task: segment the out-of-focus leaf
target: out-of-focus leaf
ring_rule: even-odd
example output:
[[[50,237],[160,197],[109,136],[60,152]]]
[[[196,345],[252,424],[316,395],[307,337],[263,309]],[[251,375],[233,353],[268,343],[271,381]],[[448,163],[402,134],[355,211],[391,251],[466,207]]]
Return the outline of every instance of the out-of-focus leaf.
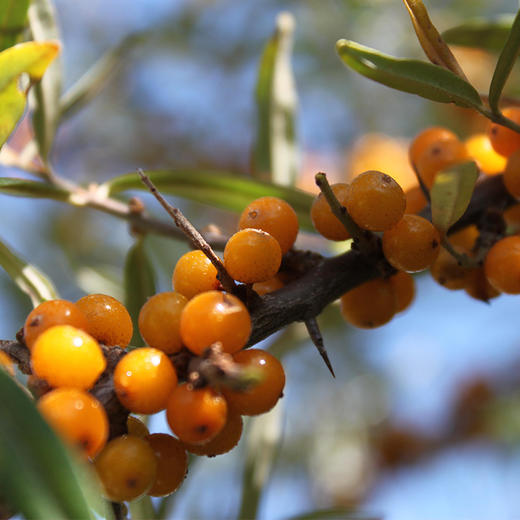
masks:
[[[2,494],[12,508],[27,518],[41,518],[57,520],[80,519],[95,519],[94,510],[109,520],[113,518],[110,509],[102,499],[95,481],[89,474],[86,467],[76,462],[39,413],[31,399],[5,371],[0,370],[0,425],[0,481],[2,485]]]
[[[125,264],[125,304],[132,318],[134,329],[134,334],[131,343],[132,346],[142,346],[144,343],[139,333],[138,324],[138,316],[141,308],[149,297],[155,294],[156,290],[155,277],[151,262],[145,250],[145,241],[144,237],[139,237],[128,252]]]
[[[23,114],[25,107],[26,94],[18,85],[19,78],[24,73],[28,74],[32,82],[40,81],[46,69],[56,56],[59,50],[59,43],[52,41],[45,42],[28,42],[16,45],[0,52],[0,105],[2,109],[0,113],[0,146],[5,142]]]
[[[382,84],[401,91],[415,94],[434,101],[446,103],[452,102],[463,107],[482,108],[482,102],[478,93],[473,86],[450,71],[436,65],[417,60],[396,58],[348,40],[339,40],[336,45],[338,53],[345,64],[362,75]]]
[[[240,175],[234,175],[227,172],[191,170],[158,170],[145,172],[160,191],[164,194],[169,194],[206,204],[234,211],[240,212],[254,199],[264,196],[275,196],[287,201],[294,209],[298,215],[300,227],[307,230],[314,230],[310,217],[310,210],[313,200],[313,196],[298,189],[250,179]],[[134,173],[113,178],[100,187],[101,191],[105,190],[111,196],[127,190],[147,190],[138,175]]]
[[[489,95],[489,104],[492,111],[499,112],[499,101],[506,82],[517,59],[520,49],[520,10],[516,16],[506,42],[498,59],[497,63],[490,86]]]
[[[41,82],[36,86],[32,93],[32,102],[34,106],[33,119],[33,126],[41,157],[46,161],[52,145],[58,124],[60,109],[59,103],[62,85],[62,73],[61,60],[57,59],[50,67]],[[34,40],[38,41],[49,40],[60,40],[60,34],[56,18],[55,8],[52,0],[32,0],[28,13],[29,23]]]
[[[21,259],[7,247],[4,243],[0,241],[0,264],[20,289],[30,297],[33,307],[46,300],[54,299],[58,297],[56,290],[47,276],[42,273],[34,266]]]
[[[286,520],[319,520],[323,519],[338,520],[382,520],[382,517],[361,513],[357,513],[350,508],[333,508],[331,509],[326,509],[318,510],[291,517]]]
[[[4,194],[21,197],[42,198],[64,201],[69,201],[70,195],[67,191],[44,182],[8,177],[0,177],[0,194]]]
[[[431,201],[432,221],[434,225],[441,233],[445,233],[463,214],[467,208],[471,198],[478,175],[478,167],[474,161],[456,164],[438,173],[435,178],[431,191]]]
[[[498,52],[503,48],[509,36],[514,19],[514,15],[505,15],[492,20],[481,18],[477,18],[470,20],[460,25],[447,30],[442,33],[442,37],[447,43],[462,46],[478,48],[493,52]]]
[[[264,49],[259,68],[256,89],[257,113],[257,134],[254,155],[254,175],[264,180],[269,180],[284,185],[293,185],[297,175],[298,153],[295,132],[295,116],[297,108],[297,97],[291,65],[291,60],[294,26],[294,18],[290,13],[284,12],[278,15],[276,23],[276,30]]]
[[[17,41],[19,35],[24,29],[27,16],[27,11],[30,0],[0,0],[0,51],[15,44]]]

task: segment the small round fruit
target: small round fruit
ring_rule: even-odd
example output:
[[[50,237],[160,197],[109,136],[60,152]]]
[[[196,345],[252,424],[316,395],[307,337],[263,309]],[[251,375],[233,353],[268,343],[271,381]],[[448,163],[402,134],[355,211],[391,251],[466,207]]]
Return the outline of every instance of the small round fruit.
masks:
[[[157,433],[148,436],[146,439],[153,450],[157,460],[157,472],[155,480],[152,486],[146,493],[151,496],[158,497],[167,496],[176,490],[182,483],[187,473],[188,465],[188,457],[184,445],[177,439],[170,435],[162,433]]]
[[[419,186],[414,186],[406,191],[405,195],[406,199],[406,203],[405,214],[414,214],[418,213],[427,206],[427,201],[422,190]]]
[[[263,282],[258,282],[254,284],[252,288],[257,294],[261,296],[278,290],[284,287],[284,283],[277,274],[276,276],[270,279]]]
[[[520,198],[520,149],[510,155],[507,161],[503,176],[503,180],[507,190],[512,196],[516,198]]]
[[[486,277],[493,287],[499,291],[509,294],[520,294],[520,236],[515,235],[504,238],[495,243],[489,251],[486,257],[484,266]]]
[[[391,227],[401,219],[404,213],[406,205],[406,198],[403,191],[397,182],[390,176],[378,171],[373,170],[362,173],[351,182],[346,203],[347,210],[352,219],[362,228],[373,231],[383,231]]]
[[[430,127],[417,134],[410,144],[409,153],[410,163],[416,166],[419,159],[427,149],[436,144],[445,141],[458,140],[458,137],[452,131],[442,127]]]
[[[125,307],[116,299],[110,296],[102,294],[90,294],[77,301],[76,304],[86,316],[88,321],[88,332],[101,343],[108,346],[113,346],[117,345],[124,349],[129,343],[133,334],[133,327],[130,315]]]
[[[396,301],[396,313],[406,310],[412,302],[415,296],[415,282],[413,276],[400,270],[399,272],[392,276],[388,279],[394,293]]]
[[[225,399],[209,387],[194,389],[186,383],[177,386],[170,395],[166,411],[167,420],[172,431],[183,443],[198,444],[208,442],[221,431],[226,423],[228,407]]]
[[[136,436],[124,435],[114,439],[109,442],[95,460],[95,468],[102,485],[105,497],[114,502],[120,502],[134,500],[148,491],[154,483],[157,472],[157,461],[154,451],[147,441]]]
[[[314,199],[311,209],[311,219],[316,230],[324,237],[331,240],[340,241],[349,239],[350,235],[341,222],[333,213],[322,192]],[[349,189],[349,185],[344,183],[331,184],[331,188],[336,198],[342,206],[346,206],[348,193]]]
[[[55,325],[69,325],[87,332],[88,326],[86,315],[73,303],[65,300],[57,299],[43,302],[32,310],[27,317],[24,326],[24,342],[31,351],[37,338],[42,332]]]
[[[120,402],[129,410],[134,413],[151,414],[156,413],[165,408],[170,394],[177,384],[177,376],[172,363],[165,353],[157,349],[149,347],[135,349],[122,357],[116,366],[113,376],[115,392]]]
[[[217,271],[215,267],[204,253],[198,249],[184,254],[178,261],[174,269],[172,277],[172,285],[175,291],[184,295],[187,299],[191,299],[196,295],[211,290],[216,290],[220,287],[220,283],[217,277]]]
[[[264,231],[271,235],[278,241],[283,255],[289,251],[295,242],[299,229],[298,218],[293,208],[285,201],[276,197],[265,196],[255,200],[248,205],[242,213],[239,222],[239,229],[252,228]]]
[[[422,217],[414,215],[404,215],[404,217],[392,228],[384,232],[382,241],[384,254],[389,263],[397,269],[408,272],[417,272],[428,268],[435,260],[439,252],[441,239],[439,233],[431,223]]]
[[[233,353],[245,346],[251,333],[251,319],[248,311],[244,304],[236,297],[228,293],[219,291],[209,291],[196,296],[188,302],[181,315],[181,323],[180,327],[181,337],[185,346],[195,354],[200,355],[215,342],[221,342],[223,351],[229,353]]]
[[[493,175],[503,172],[506,164],[506,158],[495,151],[492,146],[488,135],[484,133],[479,133],[473,135],[469,138],[465,142],[468,155],[475,160],[480,170],[486,174]]]
[[[475,299],[488,303],[490,299],[498,297],[501,293],[496,288],[491,285],[486,276],[484,268],[480,267],[471,270],[466,282],[465,291],[468,295]]]
[[[437,257],[430,268],[431,275],[435,281],[444,287],[450,290],[456,290],[463,289],[466,285],[470,271],[468,268],[464,267],[445,249],[441,249]]]
[[[129,415],[127,419],[127,431],[129,435],[133,435],[142,438],[144,438],[151,434],[150,433],[145,423],[136,417]]]
[[[509,157],[511,154],[520,149],[520,134],[504,126],[494,123],[490,123],[488,131],[488,135],[492,146],[495,151],[502,156]],[[509,107],[502,111],[503,115],[517,124],[520,124],[520,107]]]
[[[58,325],[45,330],[37,339],[31,353],[31,364],[34,374],[40,378],[46,380],[51,387],[72,387],[86,390],[92,387],[106,367],[106,361],[102,351],[97,341],[85,332],[68,325]]]
[[[1,368],[6,371],[9,375],[14,376],[15,372],[15,367],[13,359],[6,353],[4,351],[0,351],[0,368]]]

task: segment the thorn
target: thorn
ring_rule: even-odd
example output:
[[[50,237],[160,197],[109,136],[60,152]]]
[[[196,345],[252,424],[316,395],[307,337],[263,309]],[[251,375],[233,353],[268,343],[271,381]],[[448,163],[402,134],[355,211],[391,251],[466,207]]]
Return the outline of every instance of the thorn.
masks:
[[[326,350],[324,345],[322,336],[316,318],[311,318],[307,320],[306,319],[305,323],[307,330],[312,341],[316,347],[319,353],[333,377],[335,378],[335,374],[331,364]]]

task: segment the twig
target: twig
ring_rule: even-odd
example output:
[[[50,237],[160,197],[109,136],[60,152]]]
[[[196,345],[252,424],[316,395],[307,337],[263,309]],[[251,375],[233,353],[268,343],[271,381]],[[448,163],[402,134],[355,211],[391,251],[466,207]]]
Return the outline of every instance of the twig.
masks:
[[[311,318],[307,320],[306,319],[305,323],[307,330],[312,341],[333,377],[335,378],[335,374],[328,356],[318,324],[316,318]]]

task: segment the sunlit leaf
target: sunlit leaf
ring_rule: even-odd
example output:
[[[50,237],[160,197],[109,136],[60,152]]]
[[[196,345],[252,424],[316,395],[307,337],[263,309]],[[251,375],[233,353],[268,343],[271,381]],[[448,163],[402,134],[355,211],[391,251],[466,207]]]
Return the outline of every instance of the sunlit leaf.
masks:
[[[52,185],[44,182],[8,177],[0,177],[0,194],[4,194],[21,197],[44,198],[62,201],[67,201],[70,197],[68,192]]]
[[[479,94],[471,85],[450,71],[438,66],[421,61],[409,59],[401,59],[386,55],[370,48],[348,40],[339,40],[336,45],[339,54],[345,64],[357,72],[375,81],[400,91],[412,93],[434,101],[446,103],[452,102],[463,107],[481,108],[482,104]]]
[[[27,11],[30,0],[0,0],[0,51],[15,44],[17,41],[20,34],[24,29],[27,16]]]

